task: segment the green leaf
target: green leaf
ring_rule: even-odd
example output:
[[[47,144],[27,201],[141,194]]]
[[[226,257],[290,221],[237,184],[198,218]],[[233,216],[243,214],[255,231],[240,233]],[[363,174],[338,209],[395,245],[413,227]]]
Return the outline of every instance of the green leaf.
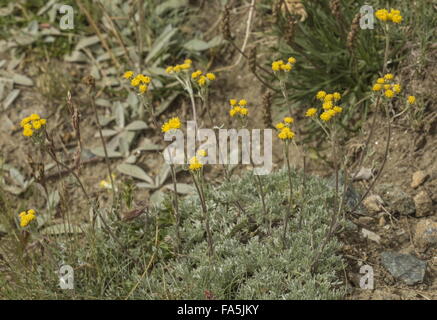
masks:
[[[122,163],[124,164],[120,164],[117,168],[118,171],[122,173],[147,182],[154,185],[154,182],[152,178],[141,168],[135,165]]]

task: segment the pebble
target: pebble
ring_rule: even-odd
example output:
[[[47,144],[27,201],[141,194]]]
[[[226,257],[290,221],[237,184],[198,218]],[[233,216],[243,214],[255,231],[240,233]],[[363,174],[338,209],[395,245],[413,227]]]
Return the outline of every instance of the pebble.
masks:
[[[429,176],[425,171],[421,170],[420,170],[413,173],[412,178],[411,186],[412,188],[416,188],[423,184],[428,177]]]
[[[363,202],[364,207],[366,208],[369,213],[369,214],[373,215],[381,211],[382,210],[381,206],[383,205],[383,201],[381,197],[378,195],[371,195],[367,197],[366,197]]]
[[[435,213],[435,208],[432,200],[426,191],[422,190],[424,191],[419,192],[414,198],[414,202],[416,210],[416,214],[415,212],[416,217],[424,217],[432,214]]]
[[[415,231],[414,238],[417,248],[421,253],[432,247],[437,247],[437,222],[435,222],[430,219],[424,219],[419,222],[416,226]]]
[[[381,262],[384,267],[390,272],[390,274],[406,283],[408,285],[412,285],[423,282],[426,270],[426,262],[418,259],[412,255],[386,251],[381,253]]]

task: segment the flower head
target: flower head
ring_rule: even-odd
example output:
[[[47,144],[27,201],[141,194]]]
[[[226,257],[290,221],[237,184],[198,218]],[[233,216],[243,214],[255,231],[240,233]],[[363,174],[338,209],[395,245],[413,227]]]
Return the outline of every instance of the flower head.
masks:
[[[306,111],[305,116],[308,117],[313,117],[315,114],[316,116],[317,110],[316,108],[310,108]]]
[[[32,114],[32,115],[21,120],[20,125],[22,126],[23,130],[22,134],[26,137],[32,137],[34,133],[39,131],[46,123],[46,119],[42,119],[38,114]]]
[[[127,71],[123,74],[123,78],[128,79],[132,78],[132,77],[134,74],[134,72],[132,71]]]
[[[214,73],[207,73],[206,76],[208,80],[212,81],[216,80],[216,77]]]
[[[282,128],[278,134],[278,138],[282,140],[289,140],[293,139],[295,135],[293,131],[288,127],[286,127],[286,126]]]
[[[410,105],[415,104],[416,100],[415,96],[408,96],[407,100]]]
[[[20,225],[22,228],[27,227],[30,223],[32,221],[35,219],[36,219],[36,214],[35,210],[31,209],[26,212],[24,211],[19,214]]]
[[[394,92],[391,90],[386,90],[384,94],[387,98],[393,98],[394,96]]]
[[[163,124],[162,128],[162,132],[167,132],[171,130],[179,129],[181,126],[181,122],[179,118],[177,117],[173,117],[175,118],[172,118]]]
[[[327,122],[331,120],[331,118],[337,113],[332,109],[325,111],[320,115],[320,119],[324,121],[325,122]]]
[[[285,123],[290,124],[294,122],[294,118],[290,117],[285,117],[283,120]]]
[[[320,100],[323,100],[327,94],[325,91],[320,91],[316,94],[316,98]]]
[[[200,162],[198,157],[196,156],[195,156],[191,158],[189,162],[189,170],[193,172],[199,171],[203,166],[204,165]]]

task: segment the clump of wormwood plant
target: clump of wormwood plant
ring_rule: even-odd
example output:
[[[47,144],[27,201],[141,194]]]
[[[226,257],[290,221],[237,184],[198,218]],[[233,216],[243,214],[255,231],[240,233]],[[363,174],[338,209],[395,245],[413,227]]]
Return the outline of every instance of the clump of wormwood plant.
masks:
[[[119,298],[142,299],[205,299],[205,290],[209,291],[218,299],[332,299],[341,298],[343,293],[336,273],[342,269],[342,260],[336,253],[340,245],[334,238],[325,247],[316,273],[310,274],[311,258],[322,241],[327,228],[333,193],[324,180],[316,177],[308,177],[306,191],[314,196],[303,205],[302,175],[293,170],[291,176],[295,189],[295,203],[298,214],[303,216],[302,227],[298,228],[298,219],[291,219],[289,224],[286,250],[282,243],[282,224],[285,207],[277,205],[288,200],[288,172],[280,171],[267,176],[263,180],[266,192],[267,205],[271,210],[273,228],[271,232],[266,224],[261,202],[252,200],[259,196],[254,176],[250,173],[239,179],[232,179],[219,187],[206,190],[207,206],[210,214],[215,253],[213,264],[208,255],[208,245],[202,220],[203,215],[198,196],[191,196],[180,200],[179,207],[181,218],[181,254],[176,254],[173,247],[174,228],[171,196],[167,197],[161,209],[152,209],[129,223],[119,221],[112,225],[113,231],[137,261],[123,254],[111,236],[102,231],[86,231],[75,250],[62,249],[68,239],[63,236],[56,238],[56,250],[50,250],[51,259],[45,259],[37,249],[31,253],[37,267],[29,272],[22,263],[6,266],[7,270],[0,275],[0,283],[4,285],[3,295],[8,298]],[[60,268],[56,261],[62,261],[75,267],[75,292],[59,289],[57,276],[51,272]],[[238,199],[247,213],[243,216],[233,204]],[[8,275],[14,280],[6,280],[4,276]],[[238,196],[233,190],[239,190]],[[11,237],[7,242],[15,241]]]

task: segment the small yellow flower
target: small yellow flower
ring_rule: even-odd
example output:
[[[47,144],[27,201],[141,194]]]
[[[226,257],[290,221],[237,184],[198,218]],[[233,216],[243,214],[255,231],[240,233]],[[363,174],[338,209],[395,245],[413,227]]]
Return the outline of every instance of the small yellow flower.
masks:
[[[25,117],[27,118],[22,119],[20,123],[21,127],[22,127],[26,126],[24,125],[31,121],[30,117]]]
[[[388,14],[389,14],[388,10],[384,9],[379,9],[381,10],[377,10],[375,13],[376,18],[382,21],[387,21],[388,19]]]
[[[328,122],[336,113],[333,109],[325,111],[320,115],[320,119],[326,122]]]
[[[288,57],[288,62],[292,64],[295,64],[296,63],[296,59],[294,57],[290,57],[289,59]]]
[[[230,99],[230,102],[231,106],[235,106],[237,104],[237,100],[235,99]]]
[[[246,106],[247,104],[247,100],[243,99],[242,98],[239,102],[239,105],[242,106]]]
[[[137,78],[132,79],[131,81],[131,85],[134,87],[138,86],[140,83],[140,79],[136,77]]]
[[[276,61],[272,62],[272,70],[275,71],[280,71],[282,66],[285,63],[281,60]]]
[[[385,93],[384,93],[387,98],[392,98],[394,96],[394,92],[391,90],[386,90]]]
[[[278,138],[282,140],[289,140],[293,139],[294,135],[295,135],[293,131],[288,127],[283,127],[278,134]]]
[[[401,86],[398,84],[394,84],[392,88],[395,93],[400,93],[401,91]]]
[[[247,116],[248,114],[248,109],[244,107],[240,108],[239,112],[241,116]]]
[[[147,92],[148,88],[148,86],[144,84],[145,85],[140,85],[139,88],[139,92],[142,93],[143,93]]]
[[[34,121],[35,120],[39,120],[40,118],[41,117],[37,114],[31,114],[30,119],[30,120]]]
[[[333,106],[333,102],[331,101],[326,101],[328,102],[324,102],[322,106],[322,107],[324,110],[328,110],[332,108]]]
[[[384,77],[385,80],[390,80],[394,79],[394,75],[389,73],[390,74],[386,74]]]
[[[374,91],[380,91],[382,89],[382,85],[380,84],[375,84],[372,89]]]
[[[191,64],[184,63],[184,64],[179,65],[179,66],[182,70],[186,70],[191,68]]]
[[[132,71],[127,71],[123,74],[123,78],[128,79],[130,79],[134,74],[134,72]]]
[[[170,66],[166,68],[166,73],[170,74],[174,72],[174,67],[172,66]]]
[[[22,211],[19,215],[20,218],[27,214],[25,211]]]
[[[29,214],[35,215],[36,213],[37,212],[33,209],[31,209],[26,212]]]
[[[332,94],[327,94],[324,98],[324,102],[330,102],[334,99],[334,95]]]
[[[208,79],[208,80],[213,81],[217,78],[216,77],[213,73],[207,73],[206,76]]]
[[[195,155],[194,157],[190,159],[189,164],[190,162],[189,169],[189,170],[194,172],[200,170],[203,166],[203,165]]]
[[[33,135],[33,133],[32,129],[27,128],[23,130],[23,134],[25,137],[29,137]]]
[[[320,100],[323,100],[327,94],[325,91],[320,91],[316,94],[316,98]]]
[[[341,94],[337,92],[333,93],[333,96],[335,101],[339,101],[341,98]]]
[[[310,108],[306,111],[305,116],[308,117],[312,117],[317,113],[317,109],[315,108]]]
[[[39,121],[41,125],[45,125],[46,123],[46,119],[42,119],[44,118],[40,119]]]
[[[208,155],[206,150],[202,149],[200,149],[199,151],[198,149],[197,155],[201,157],[206,157]]]
[[[394,15],[392,14],[391,20],[395,23],[399,24],[400,23],[402,22],[403,18],[401,15]]]
[[[33,128],[37,130],[39,130],[41,128],[41,124],[39,120],[36,120],[32,122]]]
[[[201,87],[202,86],[206,85],[206,80],[208,79],[204,76],[201,76],[199,80],[198,79],[198,83]]]
[[[281,122],[281,123],[276,124],[276,126],[275,127],[279,130],[283,129],[285,126],[285,124]]]
[[[24,129],[32,129],[32,124],[30,123],[28,123],[24,125],[23,128]]]
[[[385,79],[383,78],[378,78],[376,82],[378,83],[376,84],[384,84],[385,83]]]
[[[181,71],[182,67],[181,69],[181,65],[177,65],[173,67],[173,71],[177,73]]]
[[[294,122],[294,118],[290,117],[285,117],[283,120],[284,122],[290,124]]]
[[[190,59],[185,59],[184,62],[184,64],[190,64],[188,65],[192,64],[192,60]]]
[[[237,108],[233,108],[229,110],[229,113],[231,117],[234,117],[236,115],[237,111],[238,110],[234,110]]]
[[[343,110],[343,108],[339,106],[334,106],[332,110],[336,113],[341,113]]]
[[[286,72],[290,72],[292,69],[292,65],[287,63],[288,64],[285,64],[281,65],[281,69]]]
[[[196,70],[198,71],[193,72],[191,76],[193,80],[194,79],[195,79],[202,75],[202,71],[200,70]]]
[[[415,96],[408,96],[408,97],[407,99],[409,104],[415,104],[416,100]]]
[[[164,133],[171,130],[178,129],[181,127],[181,122],[179,118],[177,117],[173,117],[175,118],[172,118],[163,124],[162,128],[161,128]]]
[[[392,86],[389,84],[385,84],[384,87],[385,90],[389,90]]]
[[[35,219],[36,219],[36,214],[35,210],[31,209],[26,212],[21,212],[19,215],[20,221],[20,225],[22,228],[27,227],[30,223],[32,221]]]

